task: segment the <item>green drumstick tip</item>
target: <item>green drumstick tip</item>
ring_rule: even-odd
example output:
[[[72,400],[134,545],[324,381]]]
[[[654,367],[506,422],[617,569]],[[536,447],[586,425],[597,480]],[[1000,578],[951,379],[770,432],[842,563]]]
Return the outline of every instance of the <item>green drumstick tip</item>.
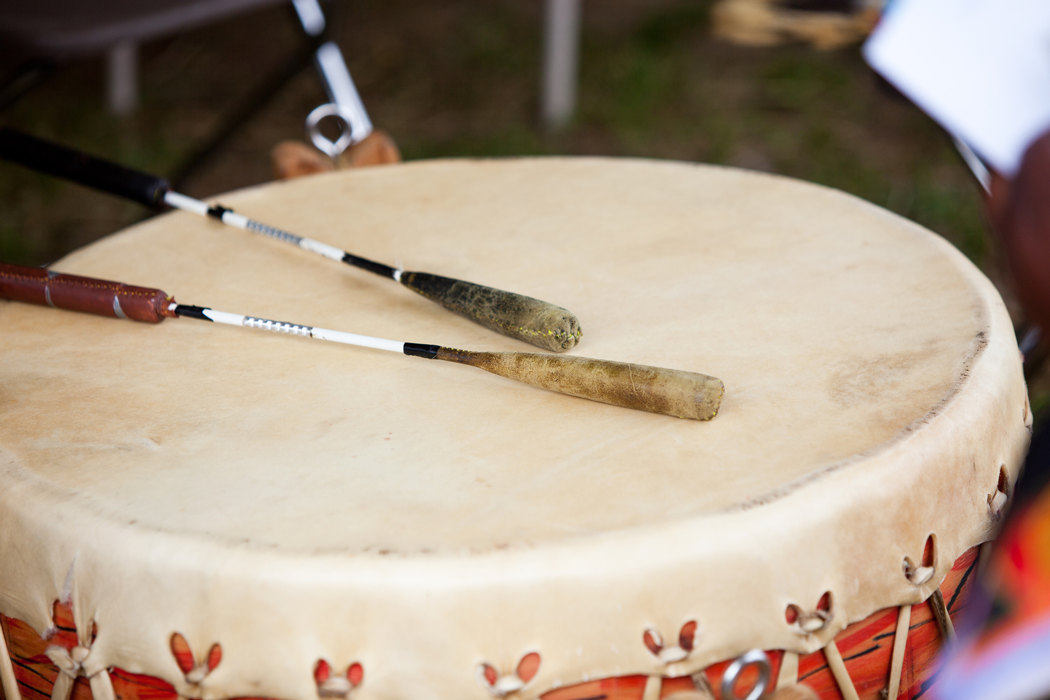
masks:
[[[403,272],[400,277],[401,284],[457,314],[502,334],[554,352],[564,352],[576,346],[583,334],[577,317],[564,308],[530,297],[472,283],[422,272]]]

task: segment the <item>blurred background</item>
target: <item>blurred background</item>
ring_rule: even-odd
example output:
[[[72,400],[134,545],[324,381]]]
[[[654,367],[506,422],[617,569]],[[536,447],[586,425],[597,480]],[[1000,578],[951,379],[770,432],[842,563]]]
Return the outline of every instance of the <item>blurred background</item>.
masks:
[[[392,135],[404,159],[552,155],[595,155],[671,159],[729,165],[781,174],[841,189],[920,223],[948,239],[988,274],[1000,289],[1018,323],[1022,322],[982,212],[980,189],[945,133],[875,76],[861,58],[858,42],[828,51],[801,40],[756,48],[728,41],[713,30],[714,0],[585,0],[582,5],[577,103],[572,119],[560,128],[545,127],[541,121],[544,3],[539,0],[340,0],[332,30],[374,125]],[[0,112],[0,123],[148,171],[167,176],[212,132],[241,96],[300,46],[304,35],[289,2],[248,12],[138,46],[138,107],[117,117],[106,106],[106,62],[102,54],[68,62]],[[141,206],[0,163],[0,261],[38,265],[53,262],[72,250],[136,222],[148,214]],[[328,101],[316,71],[307,67],[280,90],[179,186],[182,192],[200,198],[274,179],[270,151],[283,140],[303,139],[303,119],[316,106]],[[1050,405],[1050,381],[1044,372],[1030,378],[1033,410],[1042,417]],[[18,59],[0,56],[0,78],[17,70]]]

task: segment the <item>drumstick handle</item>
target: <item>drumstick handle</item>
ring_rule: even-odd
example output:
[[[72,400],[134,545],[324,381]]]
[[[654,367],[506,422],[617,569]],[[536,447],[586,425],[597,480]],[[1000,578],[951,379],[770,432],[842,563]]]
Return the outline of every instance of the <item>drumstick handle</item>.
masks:
[[[632,409],[703,421],[712,419],[717,413],[725,389],[720,379],[698,373],[588,358],[517,352],[475,352],[419,343],[397,341],[231,313],[203,307],[172,304],[170,310],[174,314],[227,325],[238,326],[400,353],[404,355],[469,365],[517,381],[560,393]]]
[[[173,299],[161,290],[127,285],[117,282],[57,273],[45,269],[0,263],[0,298],[98,315],[158,324],[166,317],[176,316],[168,307]]]
[[[79,184],[133,200],[155,209],[165,209],[164,194],[172,189],[170,183],[166,179],[138,171],[67,148],[50,143],[8,127],[2,127],[0,131],[0,158],[43,173],[71,180]]]
[[[167,180],[51,143],[4,126],[0,131],[0,158],[58,177],[133,200],[155,209],[175,208],[213,217],[229,225],[265,235],[398,281],[404,286],[458,314],[492,330],[554,352],[563,352],[572,348],[579,342],[582,333],[578,319],[568,310],[534,298],[472,283],[421,272],[406,272],[357,256],[323,243],[287,232],[248,218],[222,206],[213,206],[173,191]]]

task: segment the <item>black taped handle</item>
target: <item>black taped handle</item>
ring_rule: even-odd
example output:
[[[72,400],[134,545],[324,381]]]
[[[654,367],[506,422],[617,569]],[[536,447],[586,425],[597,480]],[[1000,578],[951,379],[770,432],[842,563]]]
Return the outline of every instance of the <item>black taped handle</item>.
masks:
[[[133,200],[152,208],[165,209],[164,195],[172,189],[170,184],[166,179],[127,168],[29,135],[10,128],[0,128],[0,158],[40,172],[73,181],[83,185]]]

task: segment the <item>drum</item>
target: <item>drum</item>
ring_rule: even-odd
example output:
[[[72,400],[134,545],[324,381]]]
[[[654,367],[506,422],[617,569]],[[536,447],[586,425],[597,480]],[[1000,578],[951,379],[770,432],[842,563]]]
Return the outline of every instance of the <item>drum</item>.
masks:
[[[423,162],[323,175],[235,192],[216,200],[246,215],[373,259],[527,294],[572,310],[584,333],[571,354],[701,372],[725,381],[722,411],[708,423],[645,413],[561,395],[455,365],[178,318],[154,326],[0,301],[0,610],[6,648],[0,667],[6,699],[261,698],[650,700],[677,695],[723,698],[792,684],[806,683],[828,698],[916,697],[930,680],[930,663],[973,576],[978,545],[992,537],[1025,454],[1031,421],[1018,351],[1004,305],[989,281],[945,240],[888,212],[839,192],[764,174],[669,161],[552,159]],[[283,244],[184,213],[169,212],[59,260],[54,270],[164,289],[183,303],[363,334],[470,349],[532,350],[449,313],[398,285]]]

